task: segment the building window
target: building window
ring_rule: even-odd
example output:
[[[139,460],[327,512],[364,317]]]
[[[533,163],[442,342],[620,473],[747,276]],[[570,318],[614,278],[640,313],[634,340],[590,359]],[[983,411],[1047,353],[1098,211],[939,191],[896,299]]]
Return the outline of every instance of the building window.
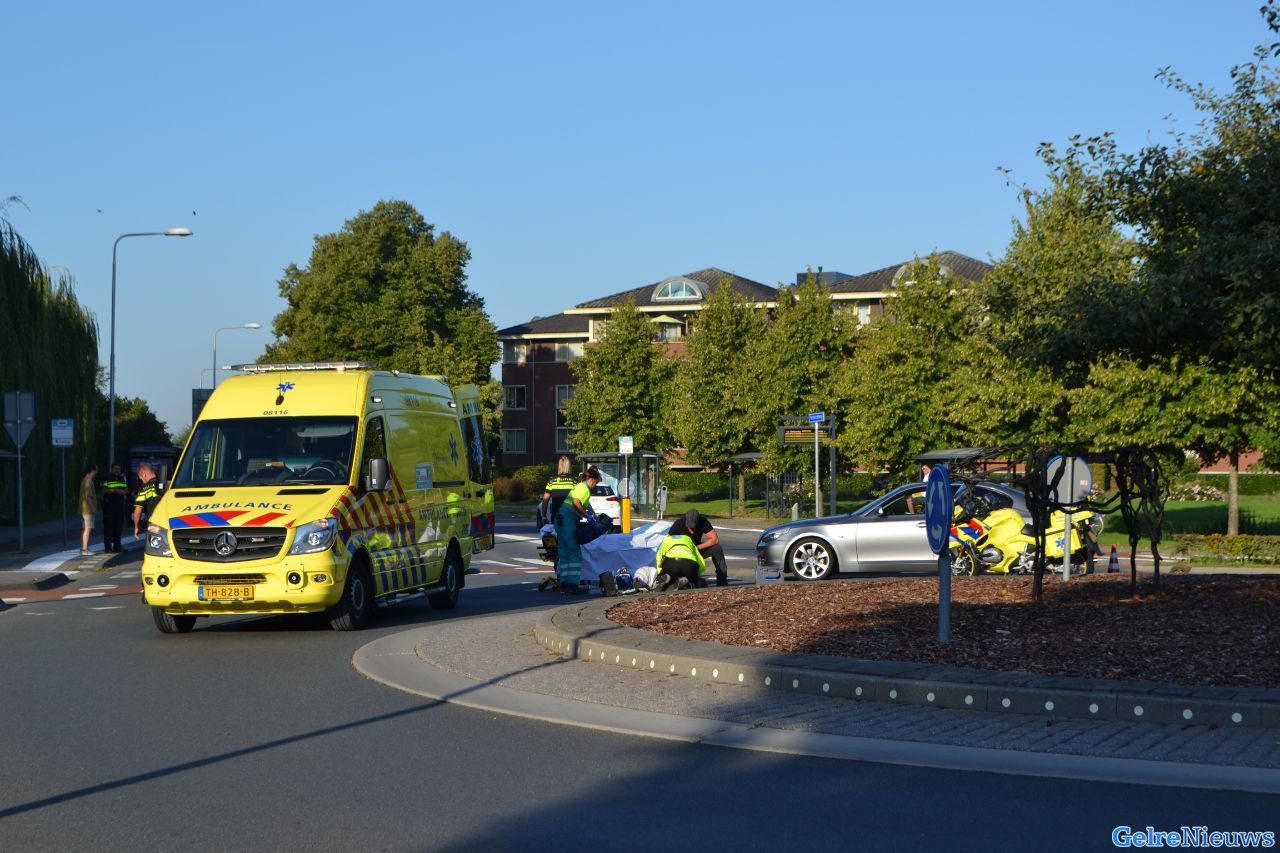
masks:
[[[652,294],[655,301],[702,299],[703,295],[701,287],[698,283],[686,278],[676,278],[666,280],[657,286]]]
[[[866,325],[870,322],[871,308],[870,303],[866,302],[861,302],[856,306],[858,323],[861,325]]]
[[[675,341],[684,338],[684,325],[682,321],[668,315],[661,315],[651,320],[655,327],[655,338],[660,341]]]
[[[609,320],[605,319],[595,319],[591,321],[591,340],[597,342],[602,341],[606,334]]]
[[[572,440],[573,430],[566,427],[557,427],[556,432],[556,452],[561,453],[573,452]]]
[[[574,399],[576,387],[575,385],[556,385],[556,406],[557,410],[562,410],[567,406],[570,401]]]
[[[523,429],[503,429],[503,449],[504,453],[517,454],[522,454],[527,452],[526,438],[526,431]]]
[[[579,342],[563,342],[556,344],[556,355],[555,360],[558,362],[570,362],[580,358],[583,354],[583,343]]]
[[[507,341],[503,342],[502,351],[502,362],[505,364],[521,364],[525,362],[527,351],[527,345],[523,343],[519,343]]]
[[[524,410],[526,407],[526,387],[522,385],[516,385],[512,386],[504,386],[504,409],[509,410]]]

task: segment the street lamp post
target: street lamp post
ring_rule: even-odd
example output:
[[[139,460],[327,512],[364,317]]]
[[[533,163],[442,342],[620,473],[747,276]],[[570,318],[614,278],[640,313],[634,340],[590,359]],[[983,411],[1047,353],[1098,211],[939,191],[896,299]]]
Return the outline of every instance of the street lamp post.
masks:
[[[115,462],[115,375],[115,337],[117,249],[120,241],[129,237],[154,236],[171,236],[184,237],[191,236],[193,232],[190,228],[177,227],[158,232],[140,232],[123,234],[117,238],[113,244],[112,258],[111,303],[109,370],[109,418],[108,467]]]
[[[217,337],[218,333],[224,330],[241,329],[256,330],[261,328],[261,324],[256,322],[252,322],[233,326],[226,326],[216,329],[213,335],[213,361],[211,389],[216,389],[217,363]]]

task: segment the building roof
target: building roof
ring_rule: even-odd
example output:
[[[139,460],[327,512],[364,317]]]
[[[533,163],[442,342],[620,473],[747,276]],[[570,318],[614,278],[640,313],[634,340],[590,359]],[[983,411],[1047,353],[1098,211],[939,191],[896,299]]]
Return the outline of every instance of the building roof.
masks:
[[[730,286],[749,301],[771,303],[776,301],[777,290],[767,285],[729,273],[717,268],[709,268],[677,277],[691,280],[707,287],[714,287],[723,279],[728,278]],[[682,302],[678,300],[654,300],[654,294],[658,287],[671,279],[664,280],[578,304],[571,310],[575,312],[614,308],[623,304],[630,297],[634,297],[637,308],[656,307],[678,307]],[[700,304],[704,299],[695,298],[683,301],[687,305]]]
[[[498,338],[543,335],[580,335],[585,337],[589,332],[589,318],[585,316],[572,316],[564,314],[559,314],[547,317],[540,317],[497,331]]]
[[[891,291],[896,276],[903,267],[914,263],[915,259],[852,277],[842,273],[822,272],[819,279],[830,288],[832,294],[873,292],[880,293]],[[973,281],[981,279],[993,269],[992,265],[953,251],[938,252],[938,262],[958,276]],[[798,285],[806,280],[808,273],[798,273],[796,279]]]

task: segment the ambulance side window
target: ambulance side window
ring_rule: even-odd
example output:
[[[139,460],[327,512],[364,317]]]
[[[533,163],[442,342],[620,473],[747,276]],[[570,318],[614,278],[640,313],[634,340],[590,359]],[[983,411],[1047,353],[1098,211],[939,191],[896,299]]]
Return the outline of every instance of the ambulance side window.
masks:
[[[378,416],[370,419],[366,427],[361,464],[361,477],[362,481],[368,477],[370,460],[374,458],[387,458],[385,436],[382,416]]]

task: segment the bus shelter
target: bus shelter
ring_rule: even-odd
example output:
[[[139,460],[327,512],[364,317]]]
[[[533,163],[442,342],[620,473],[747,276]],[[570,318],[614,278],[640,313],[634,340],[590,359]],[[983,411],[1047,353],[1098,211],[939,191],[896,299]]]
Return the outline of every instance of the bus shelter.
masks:
[[[651,451],[637,450],[630,454],[608,453],[581,454],[577,457],[584,466],[595,465],[599,470],[604,484],[612,487],[618,496],[630,498],[633,512],[639,511],[648,514],[658,514],[659,464],[662,458],[660,454]]]

